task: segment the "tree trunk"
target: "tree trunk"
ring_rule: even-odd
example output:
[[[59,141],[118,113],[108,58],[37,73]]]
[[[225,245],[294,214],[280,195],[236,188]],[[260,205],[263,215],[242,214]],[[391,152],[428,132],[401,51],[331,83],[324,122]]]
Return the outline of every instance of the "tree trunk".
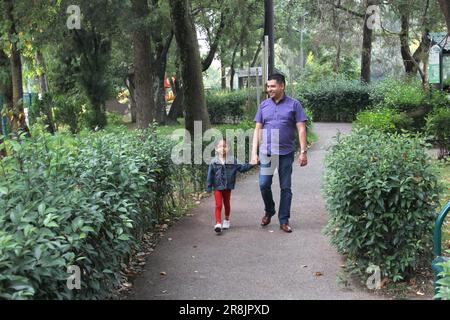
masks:
[[[439,0],[439,3],[442,11],[444,15],[447,27],[447,31],[450,35],[450,1],[448,0]]]
[[[154,118],[154,94],[153,87],[152,70],[150,61],[151,57],[151,49],[150,34],[146,27],[144,26],[133,31],[134,59],[134,81],[135,89],[136,111],[136,122],[138,128],[147,128]],[[149,11],[146,0],[132,0],[132,6],[135,14],[135,18],[142,21],[149,16]]]
[[[171,15],[176,39],[180,54],[185,105],[186,110],[185,127],[193,137],[194,135],[194,121],[202,121],[202,130],[204,131],[210,128],[209,114],[207,113],[204,91],[202,68],[197,37],[195,28],[190,11],[190,2],[187,0],[170,0]]]
[[[131,123],[136,123],[136,107],[135,92],[134,77],[134,73],[129,73],[126,78],[125,81],[125,85],[127,86],[129,93],[129,100],[131,119]]]
[[[184,109],[184,93],[182,87],[180,87],[177,91],[176,95],[169,112],[168,118],[169,118],[171,122],[176,123],[178,118],[183,117]],[[179,82],[179,80],[175,80],[175,82]]]
[[[226,70],[224,64],[223,66],[223,62],[221,59],[221,88],[222,90],[226,90]]]
[[[409,31],[410,27],[409,8],[406,6],[399,6],[399,10],[401,14],[401,31],[399,35],[401,44],[401,53],[406,73],[411,76],[416,76],[417,72],[419,72],[422,79],[422,83],[424,87],[427,87],[428,80],[427,79],[427,73],[425,69],[428,61],[428,56],[430,44],[430,41],[428,37],[429,25],[427,15],[429,3],[429,0],[428,0],[424,11],[423,20],[423,30],[420,45],[412,55],[409,45]],[[421,62],[424,62],[423,71],[420,67]]]
[[[168,119],[170,123],[178,123],[178,118],[183,117],[185,112],[184,103],[184,96],[183,87],[181,81],[181,68],[179,64],[179,54],[177,50],[176,69],[176,73],[174,78],[170,78],[170,82],[171,88],[175,96],[175,98],[173,102],[168,115]]]
[[[46,66],[44,58],[41,51],[37,49],[36,56],[36,61],[38,65],[39,65],[41,69],[39,73],[40,92],[42,96],[49,90],[48,87],[48,83],[46,75]]]
[[[3,81],[0,81],[0,93],[4,98],[3,104],[8,106],[10,107],[12,106],[13,94],[11,74],[10,60],[7,55],[6,55],[2,49],[0,49],[0,69],[5,76],[2,78],[0,78]],[[0,105],[0,111],[3,106],[4,105]]]
[[[401,17],[401,31],[399,35],[401,44],[401,53],[405,69],[405,72],[409,75],[414,75],[418,72],[412,56],[409,45],[409,14],[404,7],[401,11],[402,12]]]
[[[154,101],[155,107],[155,120],[160,124],[164,124],[167,122],[167,118],[165,92],[164,82],[165,78],[165,64],[163,67],[160,62],[159,64],[154,65],[153,84],[153,88],[155,103]]]
[[[10,44],[10,64],[11,68],[12,90],[13,118],[11,125],[13,133],[21,129],[28,132],[29,131],[26,125],[24,109],[22,101],[23,95],[23,87],[22,70],[21,53],[17,43],[19,36],[16,30],[15,21],[13,14],[14,4],[12,0],[4,0],[4,8],[5,20],[9,22],[10,26],[8,32]]]
[[[167,60],[168,55],[170,46],[172,42],[173,36],[173,31],[171,31],[165,42],[164,42],[160,31],[156,33],[155,50],[155,60],[152,62],[154,74],[153,75],[153,86],[155,98],[155,118],[158,123],[162,124],[166,124],[167,120],[167,106],[165,97],[166,91],[164,85],[165,81]]]
[[[365,83],[370,83],[371,79],[371,63],[372,41],[373,32],[368,26],[368,22],[371,15],[366,13],[364,18],[363,35],[363,41],[361,63],[361,81]],[[366,9],[372,5],[378,4],[376,0],[368,0]]]
[[[234,91],[234,81],[235,69],[234,67],[236,54],[237,54],[238,47],[237,45],[233,53],[232,58],[230,70],[230,90],[233,91]]]

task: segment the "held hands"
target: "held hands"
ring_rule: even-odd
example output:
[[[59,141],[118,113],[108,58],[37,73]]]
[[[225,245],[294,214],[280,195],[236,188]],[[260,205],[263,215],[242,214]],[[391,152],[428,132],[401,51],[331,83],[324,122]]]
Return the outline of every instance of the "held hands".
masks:
[[[252,165],[258,165],[259,161],[259,158],[257,154],[252,154],[252,157],[250,163]]]

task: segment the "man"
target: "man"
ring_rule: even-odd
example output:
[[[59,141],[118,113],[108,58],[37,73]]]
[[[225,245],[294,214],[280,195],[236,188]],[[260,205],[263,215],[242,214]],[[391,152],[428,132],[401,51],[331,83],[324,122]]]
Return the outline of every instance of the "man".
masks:
[[[295,151],[295,142],[296,130],[299,134],[300,150],[298,161],[301,166],[307,166],[306,114],[299,101],[285,95],[285,77],[279,73],[269,76],[267,83],[267,91],[270,97],[261,103],[254,119],[256,123],[253,139],[253,143],[251,164],[255,165],[260,162],[259,184],[265,207],[265,214],[262,219],[261,226],[267,226],[271,221],[272,216],[276,213],[271,187],[274,170],[278,168],[281,193],[278,217],[281,229],[288,233],[292,232],[289,222],[292,197],[291,186],[292,165],[294,161]],[[258,146],[260,147],[258,157]]]

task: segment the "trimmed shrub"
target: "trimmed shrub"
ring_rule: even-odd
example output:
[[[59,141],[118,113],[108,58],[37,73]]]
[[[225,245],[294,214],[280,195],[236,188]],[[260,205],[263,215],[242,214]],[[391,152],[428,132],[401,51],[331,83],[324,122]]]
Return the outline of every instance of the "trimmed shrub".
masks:
[[[344,137],[338,135],[336,144],[330,147],[325,159],[326,167],[323,189],[330,218],[325,231],[339,252],[346,255],[347,265],[350,271],[362,276],[370,265],[380,266],[382,275],[396,281],[407,278],[420,263],[422,258],[430,258],[435,213],[438,206],[440,187],[434,166],[426,150],[428,146],[422,138],[406,134],[388,134],[367,128],[361,128]]]
[[[244,91],[234,91],[230,92],[225,91],[221,92],[208,93],[206,96],[206,103],[210,118],[211,124],[232,123],[236,123],[242,120],[244,116],[244,107],[247,101],[247,93]]]
[[[127,131],[87,133],[82,131],[79,136],[38,134],[34,129],[31,138],[21,142],[8,140],[1,146],[7,149],[7,156],[0,161],[0,297],[7,299],[102,299],[108,297],[121,280],[120,271],[133,248],[138,248],[140,237],[157,221],[174,212],[172,208],[177,204],[177,192],[186,193],[186,180],[193,177],[187,168],[173,165],[170,156],[171,141],[159,138],[151,128],[145,131]],[[70,274],[66,268],[75,264],[81,268],[81,290],[69,290],[66,284]]]
[[[374,105],[374,102],[371,96],[371,87],[363,84],[357,81],[333,79],[329,79],[314,85],[298,85],[293,88],[295,98],[299,99],[305,107],[309,109],[312,113],[314,121],[337,122],[352,122],[356,117],[357,113]]]
[[[383,107],[373,110],[369,110],[363,111],[358,114],[355,122],[353,122],[353,127],[358,128],[367,126],[373,129],[379,130],[386,133],[391,132],[400,132],[403,130],[408,130],[411,125],[413,120],[404,113],[390,108]]]
[[[435,143],[439,146],[440,150],[439,158],[443,158],[450,155],[450,107],[442,107],[436,109],[427,117],[426,122],[426,130],[427,134],[431,136]]]

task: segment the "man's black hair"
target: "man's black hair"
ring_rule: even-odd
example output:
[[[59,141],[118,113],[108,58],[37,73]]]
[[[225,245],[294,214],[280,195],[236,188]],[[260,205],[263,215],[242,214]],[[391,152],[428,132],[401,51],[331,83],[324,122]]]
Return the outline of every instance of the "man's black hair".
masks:
[[[278,84],[281,84],[286,85],[285,78],[285,76],[279,73],[273,73],[275,74],[271,74],[268,78],[269,82],[271,80],[276,80]]]

